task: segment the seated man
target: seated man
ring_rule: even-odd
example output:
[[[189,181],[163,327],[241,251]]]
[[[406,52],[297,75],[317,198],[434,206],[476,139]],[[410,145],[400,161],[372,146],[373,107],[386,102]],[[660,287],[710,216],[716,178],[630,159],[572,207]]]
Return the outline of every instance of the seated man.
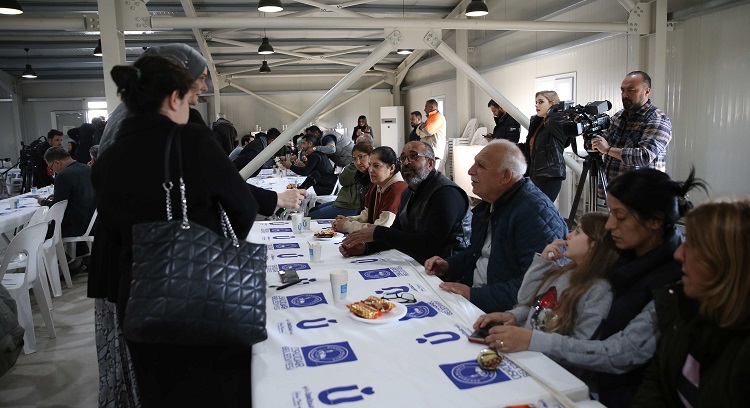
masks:
[[[360,255],[393,248],[405,253],[421,263],[435,255],[448,257],[469,246],[471,216],[467,194],[458,186],[434,168],[435,162],[434,152],[429,144],[421,142],[409,142],[404,146],[400,159],[402,175],[409,186],[401,195],[397,218],[391,227],[375,226],[370,225],[349,235],[339,248],[344,256]]]
[[[443,282],[441,288],[461,295],[487,313],[511,309],[516,302],[518,290],[535,253],[542,251],[548,243],[566,236],[567,228],[563,218],[552,202],[528,179],[523,177],[527,167],[524,156],[514,143],[504,140],[495,140],[486,146],[476,155],[474,164],[469,170],[472,182],[472,191],[483,200],[473,210],[471,245],[469,249],[449,258],[433,257],[424,264],[426,272],[454,282]]]
[[[314,172],[320,173],[320,178],[314,188],[317,195],[328,195],[332,194],[338,177],[334,173],[332,164],[326,155],[314,149],[316,146],[317,138],[313,133],[308,133],[302,139],[301,152],[305,157],[305,161],[297,160],[293,162],[287,161],[282,161],[281,165],[301,176],[308,176]]]
[[[61,225],[61,233],[63,237],[72,237],[84,235],[96,207],[94,190],[91,181],[91,168],[85,164],[73,160],[67,151],[61,147],[50,147],[44,155],[45,162],[56,174],[54,195],[47,199],[37,198],[40,205],[51,206],[60,201],[69,200]]]
[[[245,146],[251,142],[254,141],[255,137],[251,134],[249,133],[241,137],[240,144],[240,145],[235,148],[230,152],[229,157],[230,161],[234,161],[239,155]]]

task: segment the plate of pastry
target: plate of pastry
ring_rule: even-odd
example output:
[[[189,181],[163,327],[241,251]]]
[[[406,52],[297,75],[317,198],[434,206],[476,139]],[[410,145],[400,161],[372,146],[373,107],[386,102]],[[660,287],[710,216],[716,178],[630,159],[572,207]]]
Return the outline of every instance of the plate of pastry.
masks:
[[[397,321],[406,315],[408,309],[402,304],[387,301],[375,296],[371,296],[366,299],[346,305],[350,311],[349,315],[352,319],[369,324],[385,324]]]

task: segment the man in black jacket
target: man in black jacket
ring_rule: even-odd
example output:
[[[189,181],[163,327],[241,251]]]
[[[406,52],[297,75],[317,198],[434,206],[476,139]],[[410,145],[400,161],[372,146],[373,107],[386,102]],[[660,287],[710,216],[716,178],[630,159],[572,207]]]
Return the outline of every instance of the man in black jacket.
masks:
[[[334,174],[333,166],[327,155],[315,149],[318,139],[316,135],[312,133],[307,133],[303,138],[301,150],[306,159],[305,161],[298,160],[293,163],[289,161],[284,161],[280,164],[301,176],[308,176],[314,172],[320,173],[320,178],[314,187],[316,194],[321,195],[327,195],[332,194],[338,177]]]
[[[468,247],[470,236],[471,215],[467,193],[434,168],[435,160],[434,152],[429,144],[415,141],[407,143],[403,148],[400,160],[402,174],[409,187],[402,194],[396,219],[391,228],[380,226],[369,226],[351,234],[343,242],[339,249],[344,256],[360,255],[388,249],[396,249],[410,256],[421,263],[433,256],[448,257]]]
[[[233,160],[233,163],[238,170],[240,170],[253,160],[263,150],[276,139],[278,133],[269,131],[268,134],[261,132],[257,133],[254,140],[246,145],[239,154],[236,159]],[[264,165],[253,173],[251,177],[257,176],[262,168],[268,168],[268,166]]]
[[[44,159],[48,166],[57,174],[54,195],[46,199],[37,198],[39,204],[50,207],[63,200],[69,200],[61,225],[61,233],[63,237],[72,237],[84,235],[96,207],[94,190],[91,181],[91,167],[73,160],[65,149],[61,147],[52,147],[45,152]]]
[[[63,134],[60,130],[52,129],[48,132],[46,141],[38,144],[34,153],[34,161],[33,186],[40,187],[44,187],[52,184],[54,180],[48,171],[48,166],[44,160],[44,156],[47,150],[52,147],[62,147]]]
[[[488,141],[494,139],[505,139],[517,144],[520,138],[520,124],[492,99],[488,102],[488,106],[493,115],[495,126],[492,133],[485,134],[485,137]]]
[[[212,130],[216,136],[217,141],[228,156],[231,153],[237,140],[237,131],[231,122],[225,118],[225,113],[219,113],[217,121],[212,124]]]

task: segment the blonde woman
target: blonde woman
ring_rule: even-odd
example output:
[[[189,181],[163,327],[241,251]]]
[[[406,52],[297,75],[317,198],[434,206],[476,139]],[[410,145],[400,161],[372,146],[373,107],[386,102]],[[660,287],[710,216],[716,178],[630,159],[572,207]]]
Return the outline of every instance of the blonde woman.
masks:
[[[530,124],[526,142],[518,144],[525,156],[528,164],[527,175],[538,188],[554,202],[561,188],[562,182],[565,178],[566,170],[562,152],[569,143],[568,137],[564,136],[561,127],[552,121],[548,115],[550,109],[561,101],[556,91],[540,91],[535,94],[535,100],[536,114],[530,118]]]
[[[632,407],[716,407],[745,406],[750,400],[750,280],[747,273],[750,262],[750,199],[737,201],[703,204],[686,215],[686,240],[677,250],[674,256],[682,265],[681,282],[663,289],[655,294],[656,312],[662,336],[662,340],[652,365],[647,371]]]
[[[395,220],[399,205],[401,194],[408,186],[401,176],[398,159],[392,148],[385,146],[374,149],[370,154],[370,163],[369,172],[372,185],[364,198],[365,207],[359,215],[350,217],[338,216],[333,223],[333,228],[340,232],[350,233],[360,230],[369,224],[390,227]]]

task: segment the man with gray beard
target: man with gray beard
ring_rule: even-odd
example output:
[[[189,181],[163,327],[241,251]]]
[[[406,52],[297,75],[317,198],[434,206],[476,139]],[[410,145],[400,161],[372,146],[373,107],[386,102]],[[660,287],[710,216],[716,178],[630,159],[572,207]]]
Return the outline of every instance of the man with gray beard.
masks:
[[[449,256],[467,248],[470,237],[471,214],[467,194],[453,182],[435,169],[435,155],[431,146],[426,143],[416,141],[405,144],[400,157],[402,176],[409,186],[401,195],[397,218],[390,228],[381,226],[370,226],[349,235],[338,249],[345,256],[361,255],[389,249],[396,249],[423,263],[432,256]]]

